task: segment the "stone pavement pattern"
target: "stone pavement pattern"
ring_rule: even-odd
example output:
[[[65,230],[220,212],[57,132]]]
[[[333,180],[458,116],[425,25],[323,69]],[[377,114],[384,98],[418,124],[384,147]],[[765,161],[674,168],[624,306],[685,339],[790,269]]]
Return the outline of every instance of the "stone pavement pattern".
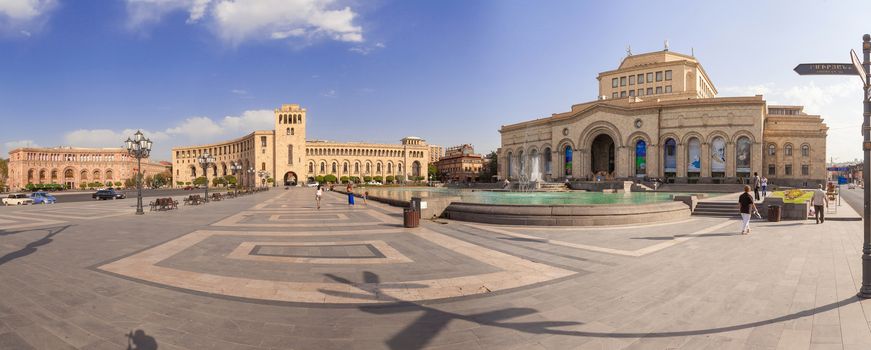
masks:
[[[129,201],[59,204],[55,206],[0,207],[0,349],[126,349],[130,332],[141,331],[133,340],[153,340],[162,349],[416,349],[420,348],[487,349],[871,349],[871,302],[854,298],[861,276],[860,260],[861,226],[860,222],[827,222],[824,226],[798,222],[754,223],[754,235],[738,237],[738,221],[701,217],[669,224],[598,228],[560,228],[501,226],[442,221],[422,223],[420,229],[401,228],[401,210],[374,203],[349,209],[342,197],[328,192],[322,210],[315,209],[312,189],[278,190],[175,211],[134,216]]]

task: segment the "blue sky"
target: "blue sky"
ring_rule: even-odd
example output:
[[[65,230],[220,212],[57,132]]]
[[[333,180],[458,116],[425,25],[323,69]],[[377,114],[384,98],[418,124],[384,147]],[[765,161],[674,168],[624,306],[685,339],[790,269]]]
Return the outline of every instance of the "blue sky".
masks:
[[[395,142],[410,134],[444,146],[471,142],[482,153],[498,148],[500,126],[568,110],[572,104],[596,99],[598,72],[616,68],[630,44],[634,53],[661,50],[664,40],[669,39],[671,50],[697,55],[722,96],[764,94],[769,103],[806,105],[809,112],[823,115],[830,128],[827,153],[838,162],[860,157],[861,91],[854,77],[799,77],[791,69],[801,62],[849,62],[848,50],[859,47],[862,33],[871,32],[870,1],[755,1],[739,2],[628,1],[618,2],[544,1],[494,1],[149,0],[0,0],[0,153],[21,145],[117,146],[136,129],[144,129],[156,143],[156,159],[168,159],[171,146],[213,142],[243,135],[254,129],[271,128],[271,110],[283,103],[299,103],[309,110],[308,138],[350,141]]]

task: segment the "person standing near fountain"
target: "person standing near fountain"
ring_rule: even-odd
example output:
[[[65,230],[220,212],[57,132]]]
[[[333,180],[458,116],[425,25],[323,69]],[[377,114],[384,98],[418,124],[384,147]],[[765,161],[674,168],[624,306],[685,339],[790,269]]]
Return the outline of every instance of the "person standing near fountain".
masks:
[[[349,183],[346,188],[346,190],[348,198],[348,202],[349,206],[354,206],[354,199],[353,186]]]
[[[760,200],[759,190],[761,181],[759,176],[757,172],[754,172],[752,182],[754,193],[755,200],[758,201]]]
[[[317,209],[320,209],[321,198],[323,193],[322,186],[320,185],[318,185],[316,193],[316,197]]]

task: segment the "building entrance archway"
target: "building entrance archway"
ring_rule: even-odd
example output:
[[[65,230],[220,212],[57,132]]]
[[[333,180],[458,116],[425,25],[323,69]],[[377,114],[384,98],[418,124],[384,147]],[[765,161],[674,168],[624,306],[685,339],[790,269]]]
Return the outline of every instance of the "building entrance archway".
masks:
[[[293,172],[287,172],[284,176],[284,185],[287,186],[296,186],[298,181],[296,180],[298,179],[297,175]]]
[[[590,160],[591,172],[594,176],[602,172],[609,174],[613,173],[615,169],[615,144],[613,139],[607,134],[600,134],[593,139],[590,150],[591,159]]]

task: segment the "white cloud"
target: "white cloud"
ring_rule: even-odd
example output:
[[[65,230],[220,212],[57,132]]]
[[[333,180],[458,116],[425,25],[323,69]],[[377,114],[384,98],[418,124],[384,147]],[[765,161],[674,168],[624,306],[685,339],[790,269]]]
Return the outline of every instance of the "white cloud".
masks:
[[[32,140],[18,140],[16,141],[10,141],[3,144],[4,148],[2,154],[0,154],[0,158],[4,157],[8,157],[8,152],[12,150],[17,148],[28,147],[42,147],[37,144]]]
[[[350,48],[349,47],[349,51],[363,55],[367,55],[377,49],[382,49],[386,47],[385,43],[380,42],[378,42],[371,46],[360,45],[362,46],[357,46]]]
[[[47,14],[56,7],[56,0],[0,0],[0,33],[15,34],[20,34],[25,37],[30,37],[34,31],[39,31],[44,24],[47,18]]]
[[[227,116],[218,120],[207,117],[190,117],[178,122],[162,131],[156,131],[142,130],[146,137],[153,141],[152,158],[156,160],[167,160],[171,159],[170,149],[177,146],[203,144],[217,142],[239,137],[256,130],[270,130],[274,129],[273,110],[248,110],[237,116]],[[66,145],[78,147],[122,147],[124,140],[136,133],[136,129],[113,130],[109,129],[80,129],[68,133],[63,137]],[[6,142],[7,149],[18,144],[27,145],[30,140]]]
[[[321,96],[326,97],[332,98],[337,96],[337,91],[333,89],[331,89],[321,93]]]
[[[334,6],[334,0],[126,0],[129,17],[128,24],[133,28],[140,28],[144,25],[158,21],[166,14],[177,11],[185,11],[189,12],[188,23],[207,22],[218,37],[234,45],[250,40],[283,40],[291,38],[305,38],[309,40],[324,38],[348,42],[363,42],[362,28],[352,22],[358,15],[349,7]]]

